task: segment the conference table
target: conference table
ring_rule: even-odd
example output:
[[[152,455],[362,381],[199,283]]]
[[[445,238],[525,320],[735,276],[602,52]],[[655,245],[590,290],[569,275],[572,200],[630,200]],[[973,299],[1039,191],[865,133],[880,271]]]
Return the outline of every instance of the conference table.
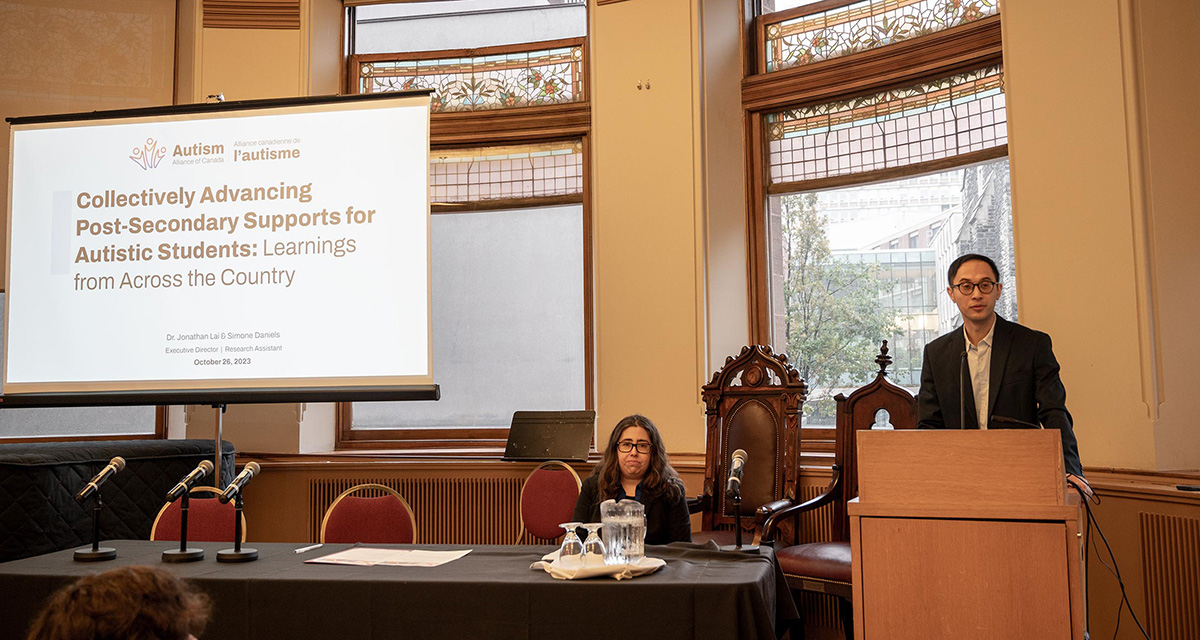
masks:
[[[770,548],[756,554],[724,552],[685,543],[646,547],[647,556],[664,559],[665,566],[653,574],[620,581],[608,577],[562,581],[529,566],[554,548],[545,546],[371,545],[375,547],[441,550],[472,549],[466,556],[438,567],[354,566],[304,563],[308,560],[355,546],[329,543],[317,550],[295,553],[306,545],[291,543],[250,543],[260,553],[257,561],[235,564],[215,562],[216,553],[230,543],[189,543],[207,552],[203,561],[180,564],[161,563],[161,554],[171,543],[116,539],[102,544],[117,549],[117,559],[98,563],[74,562],[72,549],[0,564],[0,640],[25,638],[29,623],[53,592],[82,575],[126,565],[155,565],[193,582],[213,600],[213,613],[202,640],[337,638],[372,640],[400,638],[506,638],[564,640],[587,638],[719,639],[774,638],[799,616]]]

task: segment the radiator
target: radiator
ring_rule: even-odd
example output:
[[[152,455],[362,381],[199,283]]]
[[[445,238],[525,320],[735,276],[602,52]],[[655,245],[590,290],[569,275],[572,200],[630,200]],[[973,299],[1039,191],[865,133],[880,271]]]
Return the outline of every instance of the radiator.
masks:
[[[332,502],[344,491],[358,484],[378,483],[396,490],[408,503],[414,512],[417,542],[435,544],[513,544],[520,530],[519,497],[524,478],[407,478],[348,477],[310,480],[309,523],[311,540],[319,540],[322,519]],[[523,544],[555,544],[554,540],[533,538],[526,534]]]
[[[1141,512],[1140,517],[1146,622],[1150,636],[1158,640],[1194,640],[1200,637],[1200,519],[1196,518]]]

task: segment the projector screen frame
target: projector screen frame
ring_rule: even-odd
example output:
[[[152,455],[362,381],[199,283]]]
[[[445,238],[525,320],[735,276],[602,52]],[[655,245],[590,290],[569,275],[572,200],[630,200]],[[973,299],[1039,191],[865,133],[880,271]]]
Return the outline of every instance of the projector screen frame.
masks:
[[[13,393],[0,395],[0,409],[11,408],[106,406],[209,405],[219,406],[238,404],[313,402],[395,401],[440,400],[440,387],[436,384],[406,384],[390,386],[321,386],[171,389],[136,391],[85,391]],[[369,94],[329,95],[231,101],[29,116],[6,117],[5,121],[14,126],[170,115],[182,115],[367,101],[433,95],[432,88]]]

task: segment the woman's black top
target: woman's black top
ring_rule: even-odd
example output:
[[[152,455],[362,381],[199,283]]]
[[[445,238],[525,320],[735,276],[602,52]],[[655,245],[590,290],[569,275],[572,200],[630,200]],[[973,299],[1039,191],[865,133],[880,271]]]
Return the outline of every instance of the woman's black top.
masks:
[[[678,541],[691,542],[691,523],[683,487],[679,484],[677,494],[673,495],[669,492],[661,490],[655,491],[639,486],[638,493],[645,509],[646,521],[645,544],[665,544]],[[598,476],[592,475],[583,481],[580,493],[574,511],[573,520],[583,523],[601,522]]]

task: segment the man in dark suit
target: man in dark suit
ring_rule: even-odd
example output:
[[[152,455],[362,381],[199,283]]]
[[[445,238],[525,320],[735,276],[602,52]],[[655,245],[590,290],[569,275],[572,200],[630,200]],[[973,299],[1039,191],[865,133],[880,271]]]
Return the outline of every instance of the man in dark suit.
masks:
[[[995,313],[995,305],[1003,289],[995,264],[988,256],[967,254],[954,261],[948,271],[948,294],[961,311],[963,326],[930,342],[925,347],[920,391],[918,397],[919,424],[920,428],[981,429],[1040,425],[1060,432],[1066,473],[1073,483],[1085,488],[1071,417],[1065,406],[1065,393],[1049,335],[1006,320]],[[965,400],[965,408],[960,407],[960,394]],[[962,389],[963,377],[970,386]],[[965,426],[959,417],[965,413]]]

